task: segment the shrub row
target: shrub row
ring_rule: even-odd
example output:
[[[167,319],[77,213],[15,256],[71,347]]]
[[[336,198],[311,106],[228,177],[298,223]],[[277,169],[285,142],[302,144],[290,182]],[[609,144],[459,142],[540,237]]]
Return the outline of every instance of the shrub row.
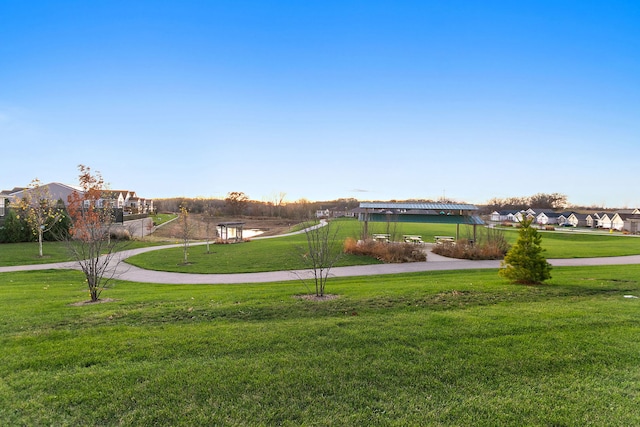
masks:
[[[434,246],[432,250],[436,254],[452,258],[475,260],[489,260],[502,259],[507,251],[504,246],[497,244],[494,242],[489,242],[482,244],[473,244],[468,240],[461,239],[456,242],[447,242],[440,244]]]
[[[346,238],[344,245],[344,251],[349,254],[371,256],[385,263],[402,263],[409,262],[426,261],[427,256],[423,246],[409,243],[385,243],[369,239],[362,241],[357,241],[351,238]]]

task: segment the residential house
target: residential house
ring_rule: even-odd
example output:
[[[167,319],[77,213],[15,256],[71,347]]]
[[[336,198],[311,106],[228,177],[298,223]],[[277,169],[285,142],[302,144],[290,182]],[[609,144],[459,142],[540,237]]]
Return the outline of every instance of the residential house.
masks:
[[[10,192],[5,190],[0,192],[0,223],[4,221],[4,217],[5,217],[8,211],[9,198]]]
[[[153,209],[153,199],[148,199],[138,198],[134,191],[112,190],[105,190],[102,194],[102,199],[98,201],[98,206],[112,206],[129,212],[133,211],[137,213],[150,213]],[[59,183],[53,182],[44,185],[53,200],[61,200],[67,205],[69,196],[75,192],[82,192],[82,188]],[[10,200],[22,198],[27,188],[15,188],[12,190],[3,192],[6,198]]]
[[[315,214],[316,218],[328,218],[330,215],[330,210],[328,209],[318,209]]]
[[[595,213],[594,215],[596,222],[596,228],[609,229],[611,228],[611,218],[608,213],[604,212],[598,212],[600,213]]]
[[[347,208],[331,207],[333,208],[320,209],[316,210],[316,218],[331,218],[350,217],[354,217],[357,215],[353,211]]]
[[[595,215],[589,214],[588,213],[585,219],[586,223],[586,227],[593,228],[597,227],[596,226],[596,220],[594,216]]]
[[[525,210],[511,210],[495,211],[490,214],[490,221],[495,222],[521,222],[524,218],[531,219],[535,220],[536,216],[536,211],[531,208]]]
[[[559,214],[558,219],[558,225],[563,226],[568,225],[568,218],[571,214],[571,212],[567,212]]]
[[[105,190],[103,198],[112,200],[111,205],[119,209],[123,209],[124,212],[128,214],[135,214],[152,213],[154,208],[152,199],[147,199],[138,197],[135,191],[125,190]]]
[[[66,204],[70,195],[75,192],[79,191],[81,190],[77,187],[55,182],[47,184],[43,184],[42,186],[49,194],[51,199],[56,201],[61,200]],[[9,199],[14,200],[18,200],[23,198],[25,194],[30,189],[26,188],[21,188],[14,192],[15,188],[9,195]]]
[[[616,213],[612,215],[611,220],[611,224],[610,228],[614,230],[621,231],[623,230],[624,226],[624,221],[620,214],[616,212]]]
[[[623,221],[623,228],[622,230],[628,233],[633,234],[640,234],[640,214],[634,214],[632,215],[622,215]]]
[[[587,214],[582,214],[573,212],[567,217],[566,224],[569,224],[574,227],[591,227],[593,222],[591,215]]]
[[[525,218],[529,220],[535,221],[536,217],[537,216],[536,211],[531,208],[530,208],[526,210],[522,210],[518,212],[513,215],[514,219],[514,222],[522,222],[524,218]]]
[[[550,225],[559,224],[559,218],[562,214],[551,210],[541,210],[536,216],[535,223],[542,225]]]
[[[512,222],[516,221],[514,215],[519,211],[513,210],[504,210],[502,211],[495,211],[490,214],[490,221],[495,222]]]
[[[640,215],[640,209],[636,208],[632,208],[634,209],[620,209],[616,211],[618,214],[626,216],[633,215]]]

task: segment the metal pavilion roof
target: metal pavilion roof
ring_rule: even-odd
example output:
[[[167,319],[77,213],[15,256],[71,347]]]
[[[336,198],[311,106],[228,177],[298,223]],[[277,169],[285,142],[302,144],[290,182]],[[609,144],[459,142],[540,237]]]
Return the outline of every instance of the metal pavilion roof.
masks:
[[[479,210],[475,205],[467,204],[432,203],[401,203],[383,202],[379,203],[373,202],[360,202],[360,208],[371,209],[410,209],[433,210],[451,210],[474,211]]]

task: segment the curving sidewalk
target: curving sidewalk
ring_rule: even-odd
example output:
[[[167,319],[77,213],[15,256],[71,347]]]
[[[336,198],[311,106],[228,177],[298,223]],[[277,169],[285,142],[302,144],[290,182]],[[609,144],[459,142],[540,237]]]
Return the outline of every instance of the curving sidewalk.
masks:
[[[181,273],[146,270],[121,262],[131,256],[151,251],[181,246],[181,244],[173,244],[124,251],[116,254],[117,263],[114,278],[127,281],[148,283],[171,284],[225,284],[260,283],[298,280],[302,278],[311,278],[313,273],[309,270],[300,270],[226,274],[203,274]],[[382,264],[358,266],[335,267],[331,269],[331,277],[345,277],[379,275],[432,271],[476,269],[497,269],[500,265],[500,260],[477,261],[454,259],[443,257],[429,252],[426,262],[421,262],[397,264]],[[640,264],[640,255],[615,257],[558,259],[548,259],[549,263],[554,266],[588,266]],[[79,269],[77,262],[56,263],[5,267],[0,267],[0,273],[7,272],[58,269]],[[200,242],[191,245],[201,245],[206,243]]]

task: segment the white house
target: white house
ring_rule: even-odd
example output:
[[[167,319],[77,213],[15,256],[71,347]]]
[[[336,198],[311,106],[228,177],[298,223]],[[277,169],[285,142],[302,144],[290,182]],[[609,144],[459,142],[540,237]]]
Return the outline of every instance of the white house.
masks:
[[[566,223],[571,225],[574,227],[591,227],[593,222],[591,215],[585,214],[580,214],[575,212],[570,214],[567,218]]]
[[[611,224],[610,228],[614,230],[621,231],[623,230],[624,226],[624,220],[621,216],[620,214],[616,213],[611,217]]]
[[[561,214],[559,213],[548,210],[542,210],[536,217],[536,223],[543,225],[547,225],[558,224],[558,219]]]
[[[596,227],[599,228],[606,229],[610,229],[611,227],[611,218],[608,213],[603,212],[594,214],[596,219]]]
[[[330,210],[328,209],[318,209],[320,210],[316,210],[316,215],[315,213],[316,218],[328,218],[330,215]]]
[[[490,216],[490,220],[493,222],[516,222],[515,215],[519,212],[516,210],[505,210],[500,212],[496,211],[492,212]]]

